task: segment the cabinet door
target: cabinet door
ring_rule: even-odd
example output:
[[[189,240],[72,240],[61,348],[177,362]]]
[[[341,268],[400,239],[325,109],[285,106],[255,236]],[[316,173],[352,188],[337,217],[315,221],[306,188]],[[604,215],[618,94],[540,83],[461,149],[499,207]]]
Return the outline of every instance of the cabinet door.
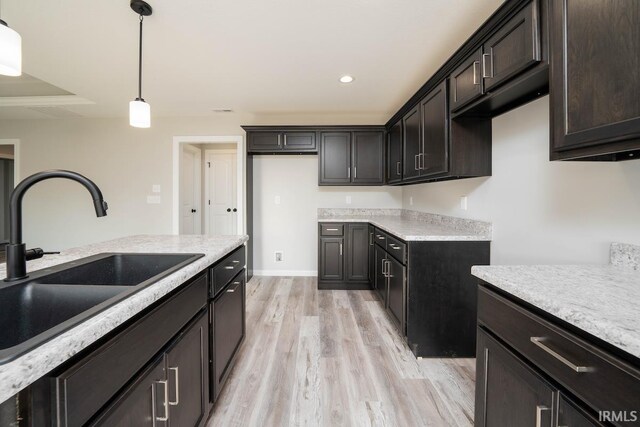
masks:
[[[349,184],[351,181],[351,132],[321,132],[319,159],[319,165],[320,169],[319,184]]]
[[[404,148],[403,165],[403,179],[407,179],[417,177],[419,176],[419,157],[422,152],[420,129],[420,119],[419,106],[410,111],[402,120],[403,126],[403,144]]]
[[[270,152],[282,150],[282,135],[280,132],[272,131],[253,131],[248,133],[247,137],[248,141],[248,152]]]
[[[347,224],[346,255],[345,259],[347,271],[346,281],[367,281],[369,273],[369,228],[368,224]]]
[[[316,132],[310,131],[285,131],[282,138],[283,148],[285,151],[302,152],[312,152],[317,151],[316,136]]]
[[[477,426],[550,426],[553,418],[553,406],[555,389],[522,362],[516,356],[490,336],[482,329],[478,328],[477,341],[477,355],[476,408],[475,418]]]
[[[450,76],[450,85],[451,90],[450,97],[450,105],[451,111],[455,111],[484,94],[483,85],[483,81],[481,72],[482,48],[480,48],[461,64],[458,68],[454,70]]]
[[[170,424],[176,426],[197,426],[208,413],[208,374],[208,346],[209,342],[208,311],[205,310],[177,339],[178,340],[166,355],[167,378],[168,382],[169,414]]]
[[[321,238],[320,243],[319,276],[320,280],[325,280],[342,281],[344,278],[343,270],[344,264],[343,260],[344,238]]]
[[[484,50],[482,67],[485,92],[523,71],[532,65],[540,61],[540,36],[538,10],[538,2],[534,0],[512,18],[493,36],[484,44]]]
[[[352,182],[357,184],[382,185],[384,182],[384,132],[380,131],[360,131],[353,132],[352,155],[353,163],[352,178]]]
[[[406,279],[406,268],[398,261],[395,258],[391,257],[387,257],[388,285],[388,306],[387,310],[391,317],[395,322],[403,337],[405,333],[405,323]]]
[[[214,391],[213,402],[217,398],[228,375],[233,365],[233,359],[245,336],[245,275],[242,271],[213,303],[213,318],[214,328],[213,341],[214,363]]]
[[[370,282],[372,289],[375,289],[375,253],[374,232],[375,228],[371,225],[368,226],[369,240],[368,244],[369,266],[369,274],[368,279]]]
[[[640,64],[640,3],[636,0],[603,0],[599,1],[565,0],[550,2],[552,20],[550,29],[551,39],[550,96],[552,135],[552,148],[557,151],[601,145],[593,154],[603,154],[622,150],[619,144],[626,144],[626,148],[640,148]]]
[[[109,427],[113,426],[134,427],[144,427],[167,426],[169,406],[168,399],[165,403],[165,390],[168,391],[168,385],[166,380],[164,355],[160,355],[141,375],[100,415],[96,419],[93,425]]]
[[[447,88],[446,81],[444,81],[421,101],[421,117],[423,149],[424,150],[419,160],[420,172],[421,175],[435,175],[447,172],[449,168],[448,156],[449,152],[448,112],[447,99]]]
[[[558,419],[557,426],[562,427],[599,427],[603,425],[585,411],[578,406],[569,401],[564,395],[560,394],[558,405]]]
[[[375,276],[375,284],[376,290],[382,302],[384,307],[386,307],[387,297],[387,278],[384,272],[386,269],[386,265],[387,255],[385,250],[375,244],[375,267],[376,271]]]
[[[386,163],[387,167],[387,183],[396,183],[402,181],[402,123],[401,121],[391,126],[388,136],[387,161]]]

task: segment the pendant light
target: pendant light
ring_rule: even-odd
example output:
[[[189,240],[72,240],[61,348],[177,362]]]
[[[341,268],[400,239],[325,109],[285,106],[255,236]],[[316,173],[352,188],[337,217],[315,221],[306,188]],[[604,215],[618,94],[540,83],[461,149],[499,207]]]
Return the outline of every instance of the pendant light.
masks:
[[[21,36],[14,30],[9,27],[6,22],[0,19],[0,75],[13,76],[20,76],[22,73],[22,59]]]
[[[130,102],[129,107],[129,120],[131,126],[141,128],[150,128],[150,106],[142,97],[142,46],[143,24],[144,16],[150,16],[152,13],[152,9],[150,5],[144,1],[140,0],[131,0],[130,5],[133,10],[139,15],[139,55],[138,90],[138,96],[135,100]]]

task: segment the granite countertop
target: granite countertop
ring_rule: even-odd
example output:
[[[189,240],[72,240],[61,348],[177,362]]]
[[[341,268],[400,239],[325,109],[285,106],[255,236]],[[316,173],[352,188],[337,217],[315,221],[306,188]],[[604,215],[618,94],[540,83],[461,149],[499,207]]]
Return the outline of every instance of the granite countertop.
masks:
[[[67,250],[58,255],[48,255],[41,259],[27,262],[28,271],[34,271],[100,253],[111,252],[164,253],[201,253],[205,255],[190,264],[121,301],[23,355],[4,364],[0,364],[0,403],[31,384],[138,313],[175,289],[247,241],[249,236],[212,236],[192,235],[188,236],[164,235],[142,235],[127,237]],[[0,278],[6,277],[5,265],[0,266]]]
[[[613,258],[611,265],[548,265],[526,266],[474,266],[471,271],[473,275],[510,294],[640,359],[640,316],[637,309],[640,304],[640,271],[633,268],[619,266]]]
[[[367,222],[405,241],[491,241],[491,224],[485,222],[412,211],[388,209],[320,209],[318,215],[318,222]]]

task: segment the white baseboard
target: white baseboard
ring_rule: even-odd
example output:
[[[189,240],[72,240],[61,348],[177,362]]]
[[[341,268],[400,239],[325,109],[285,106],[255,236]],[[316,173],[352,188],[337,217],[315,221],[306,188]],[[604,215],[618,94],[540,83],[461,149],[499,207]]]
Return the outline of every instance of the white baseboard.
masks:
[[[254,276],[287,276],[308,277],[313,277],[317,276],[317,271],[305,270],[254,270],[253,272]]]

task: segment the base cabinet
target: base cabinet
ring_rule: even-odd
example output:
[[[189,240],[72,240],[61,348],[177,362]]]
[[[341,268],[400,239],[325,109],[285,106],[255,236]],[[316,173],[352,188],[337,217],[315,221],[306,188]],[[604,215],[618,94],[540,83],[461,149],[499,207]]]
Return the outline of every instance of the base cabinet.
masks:
[[[318,232],[319,236],[318,251],[318,289],[370,289],[370,264],[371,232],[368,223],[338,223],[328,222],[319,224]]]

